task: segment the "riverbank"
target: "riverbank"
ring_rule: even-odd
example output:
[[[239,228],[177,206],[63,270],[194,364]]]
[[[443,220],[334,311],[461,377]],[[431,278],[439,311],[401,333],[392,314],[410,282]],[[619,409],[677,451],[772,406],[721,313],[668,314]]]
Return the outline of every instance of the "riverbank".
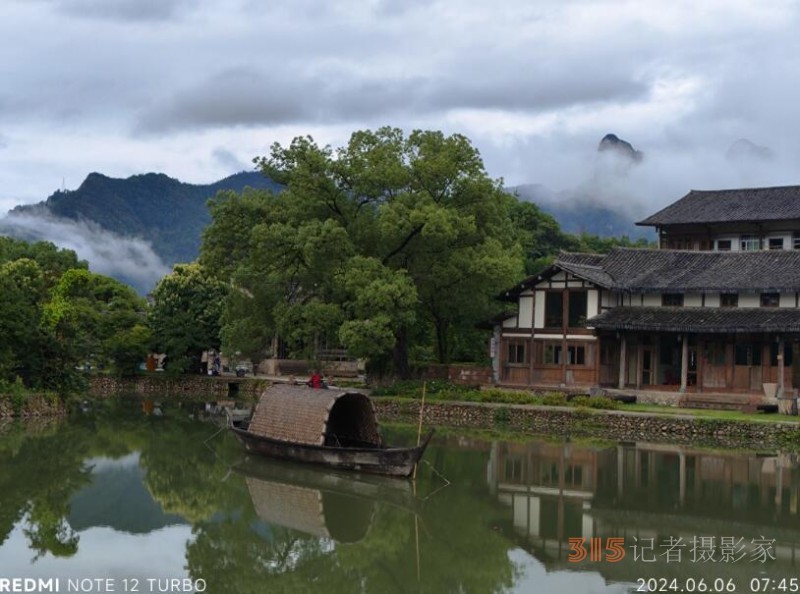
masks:
[[[58,396],[43,394],[0,394],[0,419],[25,418],[48,417],[58,417],[65,416],[68,412],[65,404]]]
[[[620,441],[640,441],[710,445],[728,448],[763,449],[787,448],[800,450],[800,422],[771,415],[763,419],[721,418],[718,411],[694,411],[684,414],[676,413],[674,407],[667,412],[614,410],[504,402],[462,402],[452,395],[452,400],[429,399],[423,412],[423,425],[520,433],[524,435],[554,435],[599,438]],[[185,398],[200,400],[221,400],[236,399],[254,403],[263,391],[274,382],[271,378],[253,378],[190,376],[170,376],[158,374],[126,379],[98,376],[91,378],[88,394],[90,398],[132,397]],[[35,395],[18,402],[12,402],[12,396],[0,396],[0,418],[19,416],[57,416],[67,414],[66,406],[60,400]],[[420,399],[398,396],[374,396],[373,401],[380,421],[416,424],[419,419]],[[520,393],[509,393],[504,396],[519,402]]]
[[[707,445],[727,448],[758,449],[800,449],[800,421],[754,421],[728,420],[690,415],[549,406],[434,401],[426,403],[423,412],[423,425],[504,431],[527,434],[602,438],[618,441],[639,441]],[[383,422],[418,423],[421,404],[418,400],[382,397],[373,399],[379,419]]]

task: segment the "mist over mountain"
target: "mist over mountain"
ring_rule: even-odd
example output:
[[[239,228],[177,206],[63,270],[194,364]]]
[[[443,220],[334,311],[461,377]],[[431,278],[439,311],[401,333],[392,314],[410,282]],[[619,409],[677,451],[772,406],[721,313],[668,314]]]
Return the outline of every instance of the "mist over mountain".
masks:
[[[42,203],[15,207],[0,222],[0,233],[30,241],[45,240],[76,251],[79,257],[88,261],[92,270],[118,279],[145,293],[178,262],[191,262],[198,257],[202,231],[211,221],[205,202],[221,190],[240,192],[246,187],[279,191],[281,186],[259,172],[241,172],[214,183],[206,185],[187,184],[159,173],[149,173],[122,179],[112,178],[92,172],[76,190],[55,192]]]
[[[598,144],[592,169],[583,179],[577,178],[575,187],[555,191],[541,184],[524,184],[506,189],[521,200],[535,202],[540,208],[554,217],[566,233],[587,233],[607,237],[627,236],[632,239],[644,238],[655,239],[652,230],[636,226],[635,222],[647,215],[647,208],[641,197],[632,194],[628,178],[630,174],[644,159],[644,154],[630,143],[609,132]]]
[[[16,207],[0,220],[0,233],[31,241],[48,240],[61,247],[75,250],[79,257],[88,261],[92,270],[122,280],[145,294],[177,263],[194,261],[199,254],[202,231],[211,222],[206,202],[220,190],[240,192],[246,187],[279,192],[283,187],[259,172],[241,172],[209,185],[187,184],[159,173],[148,173],[123,179],[110,178],[99,173],[91,173],[76,190],[55,192],[41,203]],[[682,170],[655,150],[645,153],[617,135],[609,133],[602,138],[585,164],[574,171],[574,182],[564,188],[554,189],[538,182],[505,188],[519,199],[533,202],[556,219],[564,232],[587,233],[603,237],[656,238],[651,228],[636,227],[635,223],[663,206],[654,204],[654,195],[666,194],[667,203],[678,199],[688,191]],[[743,137],[732,143],[728,149],[702,159],[687,158],[687,163],[697,167],[699,162],[719,178],[703,189],[754,186],[778,164],[780,155]]]

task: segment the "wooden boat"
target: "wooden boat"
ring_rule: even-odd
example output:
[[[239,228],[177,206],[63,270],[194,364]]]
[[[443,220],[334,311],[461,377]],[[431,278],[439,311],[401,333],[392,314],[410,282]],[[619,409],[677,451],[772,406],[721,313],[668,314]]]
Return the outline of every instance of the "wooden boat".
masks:
[[[232,423],[231,429],[248,452],[279,459],[323,465],[331,468],[408,478],[421,458],[433,434],[432,430],[417,447],[391,447],[384,444],[380,434],[373,404],[369,397],[359,392],[333,389],[315,389],[304,386],[274,385],[263,393],[249,422]]]

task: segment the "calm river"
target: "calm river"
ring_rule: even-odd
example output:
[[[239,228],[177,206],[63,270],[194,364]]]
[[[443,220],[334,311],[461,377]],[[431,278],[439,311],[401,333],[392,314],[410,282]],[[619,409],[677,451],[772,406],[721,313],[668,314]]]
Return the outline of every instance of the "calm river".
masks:
[[[427,452],[416,482],[360,478],[245,458],[234,438],[201,417],[195,405],[167,405],[160,416],[146,415],[140,403],[106,404],[62,422],[0,427],[0,591],[62,592],[363,593],[409,592],[450,593],[534,592],[605,593],[648,591],[797,592],[800,573],[800,466],[794,454],[727,452],[649,444],[548,440],[492,441],[451,433],[437,437]],[[392,441],[411,443],[415,431],[396,428],[386,432]]]

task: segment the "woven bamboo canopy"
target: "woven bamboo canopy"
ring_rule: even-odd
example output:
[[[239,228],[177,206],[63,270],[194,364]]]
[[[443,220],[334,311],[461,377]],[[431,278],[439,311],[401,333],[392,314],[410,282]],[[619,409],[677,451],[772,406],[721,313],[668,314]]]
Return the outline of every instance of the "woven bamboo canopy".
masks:
[[[374,406],[369,398],[364,394],[333,389],[315,389],[304,386],[274,385],[264,391],[253,415],[249,428],[252,433],[275,440],[308,445],[338,446],[344,443],[361,442],[366,445],[380,446],[381,442]]]

